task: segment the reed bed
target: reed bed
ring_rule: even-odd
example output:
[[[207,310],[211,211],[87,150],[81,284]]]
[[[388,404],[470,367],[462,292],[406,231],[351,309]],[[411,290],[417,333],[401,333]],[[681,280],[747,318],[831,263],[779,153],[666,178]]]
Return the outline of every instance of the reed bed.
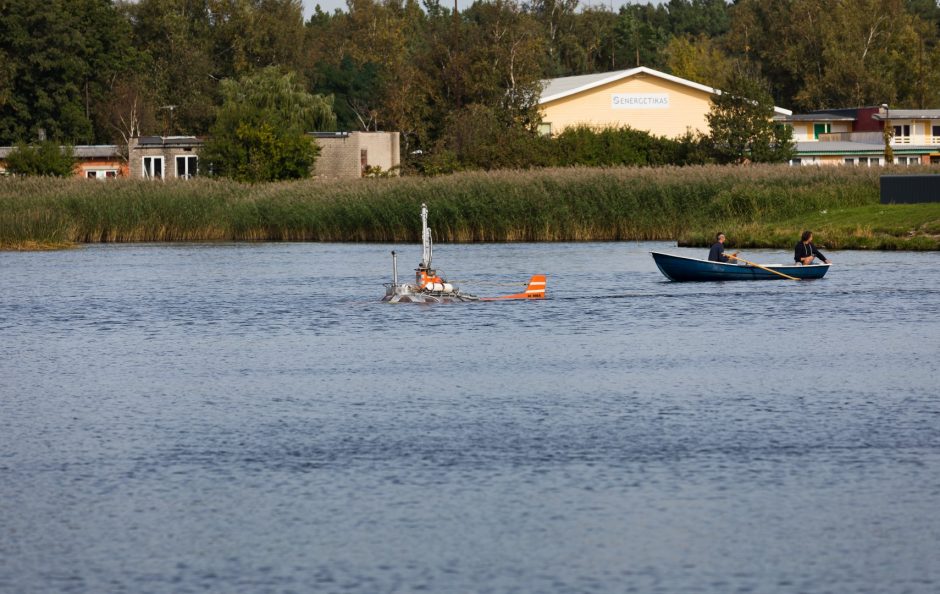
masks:
[[[419,205],[427,202],[437,242],[676,240],[689,244],[707,243],[718,228],[741,244],[788,246],[800,228],[773,223],[813,218],[820,212],[877,205],[879,169],[760,166],[733,167],[705,166],[653,168],[578,168],[466,173],[434,178],[402,178],[337,181],[312,180],[254,185],[212,179],[154,181],[121,179],[100,183],[76,179],[0,178],[0,247],[107,242],[149,242],[227,240],[371,242],[415,242],[419,240]]]

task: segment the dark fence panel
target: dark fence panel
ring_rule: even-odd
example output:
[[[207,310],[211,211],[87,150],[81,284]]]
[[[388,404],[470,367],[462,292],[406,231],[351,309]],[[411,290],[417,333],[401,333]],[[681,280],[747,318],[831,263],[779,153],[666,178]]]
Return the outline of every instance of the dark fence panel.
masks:
[[[880,179],[880,202],[884,204],[897,203],[909,203],[940,202],[940,175],[882,175]]]

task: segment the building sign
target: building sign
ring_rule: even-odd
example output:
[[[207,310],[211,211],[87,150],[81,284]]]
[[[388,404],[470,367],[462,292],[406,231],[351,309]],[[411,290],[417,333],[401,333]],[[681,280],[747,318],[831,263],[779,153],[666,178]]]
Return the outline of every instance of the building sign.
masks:
[[[612,109],[669,109],[669,94],[612,94]]]

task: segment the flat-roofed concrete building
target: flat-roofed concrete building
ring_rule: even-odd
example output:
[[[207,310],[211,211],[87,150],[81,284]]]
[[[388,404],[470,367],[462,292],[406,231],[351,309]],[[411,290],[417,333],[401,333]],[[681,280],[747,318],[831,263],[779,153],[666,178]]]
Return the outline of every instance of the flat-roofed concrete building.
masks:
[[[192,136],[142,136],[129,139],[126,161],[118,145],[75,146],[76,176],[94,179],[105,179],[119,177],[154,179],[192,178],[198,174],[200,149],[204,146],[204,139]],[[358,178],[371,174],[398,174],[400,163],[399,132],[319,132],[311,133],[320,149],[312,175],[323,178]],[[14,147],[0,147],[0,174],[5,173],[5,160]]]
[[[692,132],[709,133],[706,117],[711,108],[711,97],[722,92],[711,87],[645,67],[638,67],[621,71],[557,78],[544,81],[539,106],[543,119],[542,134],[557,134],[570,127],[584,125],[596,128],[629,126],[634,129],[646,131],[654,135],[673,138]],[[791,115],[790,110],[774,107],[775,115]]]
[[[398,132],[312,132],[320,151],[314,166],[314,176],[324,178],[359,178],[371,172],[397,174],[400,166],[400,136]]]
[[[178,178],[187,179],[198,175],[198,153],[205,140],[192,136],[144,136],[131,139],[128,146],[129,175],[133,178],[146,178],[155,179]]]

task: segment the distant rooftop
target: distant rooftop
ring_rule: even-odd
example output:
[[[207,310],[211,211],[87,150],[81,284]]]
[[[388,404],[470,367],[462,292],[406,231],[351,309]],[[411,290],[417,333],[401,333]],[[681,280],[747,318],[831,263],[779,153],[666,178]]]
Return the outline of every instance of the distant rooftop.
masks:
[[[73,156],[77,158],[120,158],[121,154],[118,145],[77,145],[73,147]],[[6,159],[15,147],[7,146],[5,147],[0,147],[0,159]]]
[[[608,72],[548,79],[542,81],[543,89],[539,103],[543,104],[582,92],[620,80],[639,75],[655,77],[710,94],[721,94],[721,91],[712,87],[642,66],[630,69]],[[775,113],[782,115],[790,115],[792,111],[774,106]]]
[[[204,144],[204,140],[200,138],[192,136],[142,136],[137,139],[139,147],[151,148],[158,147],[179,147],[200,146]]]
[[[884,144],[879,144],[845,141],[800,141],[795,143],[796,147],[796,152],[800,155],[853,154],[883,154],[885,149]]]
[[[846,121],[851,122],[857,119],[855,116],[851,116],[828,112],[811,112],[813,113],[795,114],[787,116],[775,116],[775,120],[781,121],[798,122],[827,122]]]
[[[853,108],[841,108],[817,110],[786,116],[775,116],[775,120],[793,122],[815,122],[856,121],[870,113],[872,119],[881,121],[887,119],[896,120],[905,120],[910,119],[927,120],[940,119],[940,109],[888,109],[886,113],[881,107],[875,106]]]
[[[314,132],[308,132],[307,134],[315,137],[316,138],[346,138],[351,134],[348,132],[332,132],[316,131]]]
[[[876,120],[895,119],[940,119],[940,109],[889,109],[887,114],[876,113],[871,117]]]
[[[878,143],[847,141],[799,141],[795,143],[798,156],[847,155],[870,155],[883,154],[885,150],[884,143]],[[937,146],[927,145],[892,145],[892,151],[896,154],[917,154],[935,150]]]

